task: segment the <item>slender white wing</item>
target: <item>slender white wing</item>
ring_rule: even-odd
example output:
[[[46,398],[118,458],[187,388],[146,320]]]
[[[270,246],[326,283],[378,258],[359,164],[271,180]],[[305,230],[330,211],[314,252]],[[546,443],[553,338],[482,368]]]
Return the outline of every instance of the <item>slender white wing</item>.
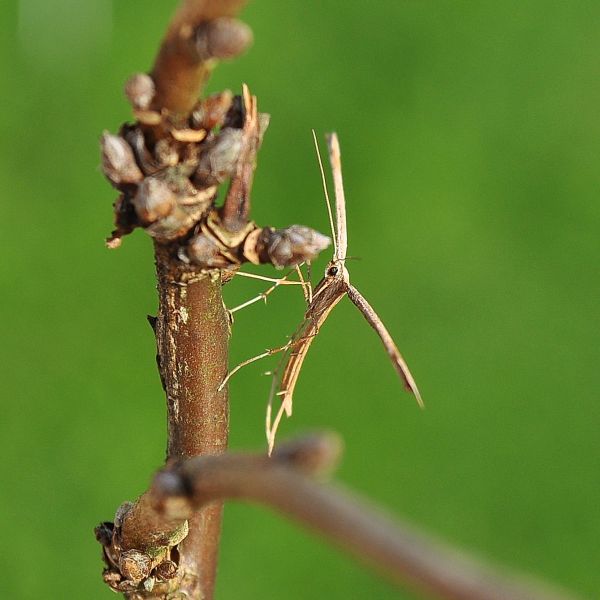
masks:
[[[336,209],[337,243],[335,259],[343,261],[346,257],[348,240],[347,239],[346,211],[344,187],[343,185],[340,148],[338,138],[336,133],[330,133],[327,137],[328,148],[333,177],[334,185]]]
[[[313,298],[305,314],[305,318],[292,337],[284,352],[274,373],[267,409],[266,430],[270,453],[273,447],[276,432],[284,412],[290,417],[292,413],[293,394],[304,360],[313,341],[331,311],[346,293],[347,285],[343,279],[341,272],[339,277],[328,277],[323,279],[314,290]],[[280,397],[281,403],[274,418],[272,414],[275,397]]]

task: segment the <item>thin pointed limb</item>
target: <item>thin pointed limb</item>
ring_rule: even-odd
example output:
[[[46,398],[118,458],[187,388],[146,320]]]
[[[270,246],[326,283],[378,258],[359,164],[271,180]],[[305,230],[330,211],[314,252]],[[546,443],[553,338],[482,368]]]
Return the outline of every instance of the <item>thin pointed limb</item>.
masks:
[[[227,310],[231,315],[236,312],[261,300],[267,301],[267,297],[278,287],[281,285],[299,285],[303,286],[303,291],[305,298],[307,294],[306,289],[307,284],[302,277],[301,271],[296,266],[296,271],[302,279],[301,281],[291,281],[287,279],[294,271],[294,270],[289,271],[285,276],[279,279],[269,278],[247,273],[238,272],[237,274],[263,280],[267,280],[274,281],[274,284],[270,288],[247,301],[235,307]]]
[[[306,265],[307,271],[306,279],[307,279],[309,287],[310,287],[310,303],[312,303],[313,295],[313,290],[311,282],[312,280],[312,265],[310,261],[307,261]]]
[[[287,390],[276,391],[280,385],[279,374],[280,376],[283,367],[289,359],[284,355],[276,369],[272,374],[273,376],[267,405],[265,423],[265,430],[268,448],[268,456],[271,456],[274,447],[276,434],[280,423],[284,413],[289,417],[292,413],[292,406],[291,397],[287,395]],[[281,398],[281,402],[274,420],[272,417],[273,409],[273,403],[276,396]],[[288,349],[296,345],[299,340],[293,338],[288,345]],[[290,357],[294,354],[293,349]]]
[[[305,279],[301,269],[301,265],[296,265],[295,269],[298,275],[300,281],[303,285],[303,291],[305,300],[309,306],[312,301],[312,286],[310,280],[310,262],[307,262],[307,278]]]
[[[274,372],[266,410],[266,434],[269,457],[274,447],[275,439],[284,412],[288,418],[292,416],[293,400],[293,391],[305,356],[311,343],[318,333],[318,327],[312,319],[305,319],[293,337],[285,350],[285,353]],[[272,416],[275,397],[281,397],[281,403],[273,420]],[[293,363],[295,365],[294,370],[295,375],[289,378],[289,365]]]
[[[284,346],[268,350],[262,353],[244,361],[238,365],[228,373],[219,386],[217,391],[222,391],[232,376],[245,366],[267,357],[286,350],[290,346],[291,342]]]
[[[424,409],[424,404],[416,383],[406,363],[387,329],[375,311],[368,302],[355,287],[349,284],[347,292],[349,298],[357,307],[367,321],[379,336],[396,370],[403,380],[407,390],[413,393],[420,407]]]
[[[281,384],[281,376],[290,358],[295,354],[293,350],[299,342],[302,343],[302,337],[298,338],[295,334],[288,345],[288,349],[292,349],[291,353],[282,357],[277,367],[272,374],[273,375],[267,405],[265,420],[265,431],[268,448],[268,456],[271,456],[274,447],[276,434],[284,412],[290,417],[292,413],[292,404],[291,399],[286,390],[277,391]],[[276,396],[283,397],[274,420],[272,417],[274,400]],[[302,329],[306,322],[301,325],[300,331]]]
[[[269,395],[265,417],[265,433],[267,441],[268,449],[268,456],[271,456],[273,445],[271,441],[272,418],[273,400],[277,384],[277,370],[273,374]]]
[[[241,276],[258,280],[276,283],[280,283],[284,280],[288,283],[282,283],[285,285],[301,284],[303,282],[292,281],[285,280],[285,277],[287,277],[287,275],[282,278],[273,278],[252,273],[237,271],[234,276]]]

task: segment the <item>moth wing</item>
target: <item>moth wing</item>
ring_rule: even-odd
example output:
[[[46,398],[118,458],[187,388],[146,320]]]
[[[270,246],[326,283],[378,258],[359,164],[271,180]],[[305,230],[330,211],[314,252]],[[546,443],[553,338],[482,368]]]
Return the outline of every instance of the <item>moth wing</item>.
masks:
[[[346,213],[346,206],[341,163],[341,155],[338,137],[335,132],[326,135],[334,184],[336,211],[337,241],[336,254],[336,258],[342,260],[346,259],[348,241],[347,236]]]
[[[367,321],[379,336],[395,368],[403,380],[407,390],[413,393],[420,407],[424,407],[423,401],[415,381],[406,363],[389,332],[377,314],[368,302],[353,285],[349,285],[347,294],[351,300],[357,307]]]
[[[267,437],[269,444],[269,454],[272,449],[276,432],[284,412],[290,417],[292,413],[293,394],[304,361],[311,345],[319,330],[331,311],[346,293],[346,285],[343,279],[323,279],[316,287],[304,320],[294,334],[282,356],[275,371],[268,402],[266,424]],[[272,412],[275,396],[281,397],[281,404],[274,419],[272,419]]]
[[[273,378],[267,407],[266,422],[266,433],[270,455],[273,449],[276,433],[284,413],[289,417],[292,413],[293,392],[300,373],[303,362],[312,342],[318,331],[318,323],[308,316],[297,329],[282,355],[276,368],[273,373]],[[274,400],[277,396],[281,399],[281,403],[274,418],[272,417]]]

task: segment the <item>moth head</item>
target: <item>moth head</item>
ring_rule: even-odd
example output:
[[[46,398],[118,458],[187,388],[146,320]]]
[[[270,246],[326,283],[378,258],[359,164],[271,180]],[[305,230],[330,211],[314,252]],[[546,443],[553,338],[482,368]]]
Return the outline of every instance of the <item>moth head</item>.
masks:
[[[325,272],[325,277],[329,279],[342,279],[348,283],[349,283],[349,274],[346,268],[343,260],[338,260],[334,259],[328,263]]]

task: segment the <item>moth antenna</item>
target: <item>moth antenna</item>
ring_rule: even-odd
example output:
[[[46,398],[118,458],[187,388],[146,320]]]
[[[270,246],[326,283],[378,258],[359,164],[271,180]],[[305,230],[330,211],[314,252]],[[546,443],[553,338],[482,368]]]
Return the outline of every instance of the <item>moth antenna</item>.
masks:
[[[312,129],[312,133],[320,170],[324,193],[326,200],[330,225],[334,246],[334,256],[337,256],[337,250],[338,246],[336,230],[334,222],[332,208],[328,192],[325,173],[317,139],[316,134],[314,129]]]

